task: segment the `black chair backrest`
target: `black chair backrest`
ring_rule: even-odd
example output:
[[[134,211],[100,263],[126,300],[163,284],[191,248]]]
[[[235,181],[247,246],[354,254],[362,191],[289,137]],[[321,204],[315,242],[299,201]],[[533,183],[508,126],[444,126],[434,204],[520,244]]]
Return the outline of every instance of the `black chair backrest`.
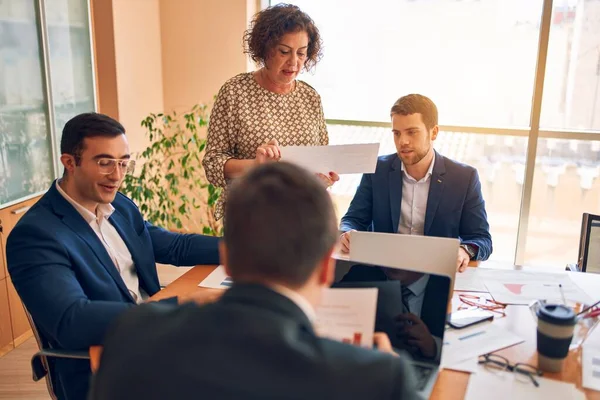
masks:
[[[45,377],[48,392],[52,400],[56,400],[57,398],[55,392],[50,368],[48,362],[48,358],[42,352],[50,348],[49,343],[45,337],[39,331],[32,317],[25,306],[23,306],[27,317],[40,351],[38,353],[34,354],[31,360],[32,372],[33,381],[38,381]]]

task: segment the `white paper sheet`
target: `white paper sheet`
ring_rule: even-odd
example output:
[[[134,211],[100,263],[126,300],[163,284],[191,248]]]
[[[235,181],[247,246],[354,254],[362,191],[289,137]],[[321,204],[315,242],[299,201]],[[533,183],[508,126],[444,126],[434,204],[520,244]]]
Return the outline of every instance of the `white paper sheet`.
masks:
[[[451,365],[443,366],[444,369],[446,369],[463,372],[472,373],[476,373],[476,372],[478,368],[478,358],[473,358],[471,359],[465,360],[455,364]]]
[[[316,309],[315,331],[321,336],[367,348],[373,348],[373,336],[375,325],[376,305],[378,292],[377,288],[337,288],[335,289],[323,289],[321,303]]]
[[[593,300],[572,281],[567,273],[550,273],[530,271],[521,271],[493,270],[490,269],[477,272],[495,301],[506,304],[516,304],[527,305],[536,300],[546,300],[552,302],[562,303],[563,301],[559,284],[562,285],[562,290],[566,299],[569,301],[577,303],[590,304]]]
[[[443,368],[450,367],[467,360],[471,360],[476,358],[481,355],[496,351],[525,341],[520,337],[507,330],[494,325],[492,322],[478,324],[467,328],[458,330],[454,329],[447,329],[444,335],[444,344],[442,354],[441,364]]]
[[[336,259],[337,260],[350,261],[350,258],[349,253],[345,253],[339,250],[337,250],[332,254],[332,258]]]
[[[197,286],[201,287],[221,289],[227,289],[232,286],[233,282],[229,276],[227,275],[223,266],[221,264],[214,270]]]
[[[600,274],[589,273],[573,272],[567,272],[569,278],[585,293],[595,302],[600,300]]]
[[[457,291],[484,292],[489,292],[479,276],[479,272],[481,268],[477,267],[468,267],[464,272],[460,272],[456,273],[455,280],[454,290]]]
[[[600,349],[588,345],[584,345],[582,359],[582,386],[585,388],[600,391]]]
[[[497,371],[493,372],[483,366],[479,366],[476,372],[470,376],[466,394],[464,400],[503,400],[507,399],[516,400],[547,399],[556,399],[585,400],[585,395],[582,391],[578,390],[574,384],[540,377],[536,377],[540,387],[536,387],[526,376],[508,371]]]
[[[380,143],[370,143],[368,144],[332,145],[326,146],[289,146],[280,148],[281,154],[281,161],[284,161],[296,164],[316,173],[320,172],[326,175],[331,171],[341,174],[366,173],[371,173],[375,172]]]

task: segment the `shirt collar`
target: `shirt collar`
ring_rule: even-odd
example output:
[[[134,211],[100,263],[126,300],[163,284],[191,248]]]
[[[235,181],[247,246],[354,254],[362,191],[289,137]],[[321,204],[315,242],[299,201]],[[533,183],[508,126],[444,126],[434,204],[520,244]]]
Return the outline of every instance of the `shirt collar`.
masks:
[[[111,204],[103,204],[99,203],[96,210],[96,215],[77,202],[73,199],[63,190],[59,184],[60,180],[55,181],[55,186],[58,192],[77,210],[88,224],[92,223],[95,219],[107,219],[111,216],[115,209]]]
[[[413,293],[415,297],[419,297],[425,290],[429,280],[429,276],[428,274],[424,274],[423,276],[411,284],[406,287]]]
[[[435,151],[433,151],[433,157],[427,172],[424,178],[423,178],[418,182],[425,181],[426,181],[431,177],[433,169],[435,163],[435,159],[436,155],[435,156]],[[404,173],[404,176],[410,179],[411,180],[416,182],[416,180],[405,171],[405,167],[402,161],[401,162],[401,171],[405,172]]]
[[[275,284],[270,284],[269,287],[276,292],[281,295],[287,298],[299,307],[304,313],[307,317],[311,323],[315,321],[316,317],[316,313],[312,305],[301,295],[293,290],[281,285]]]

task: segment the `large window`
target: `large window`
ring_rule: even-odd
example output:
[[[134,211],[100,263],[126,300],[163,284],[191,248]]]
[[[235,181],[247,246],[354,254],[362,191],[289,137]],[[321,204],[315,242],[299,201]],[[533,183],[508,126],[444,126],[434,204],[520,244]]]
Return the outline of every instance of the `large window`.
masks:
[[[88,0],[0,0],[0,206],[6,206],[40,194],[46,190],[54,178],[62,172],[58,156],[61,131],[66,121],[78,113],[95,111],[95,101],[89,19]]]
[[[366,2],[362,0],[328,1],[314,0],[303,0],[295,2],[316,21],[324,39],[324,56],[314,75],[306,74],[302,77],[316,87],[323,98],[327,118],[381,121],[388,121],[390,107],[397,98],[407,93],[422,93],[433,99],[439,107],[441,119],[447,125],[488,126],[528,126],[535,70],[541,11],[541,0],[486,0],[482,1],[424,0],[419,1],[381,0]]]
[[[549,44],[544,91],[541,124],[542,128],[549,128],[579,130],[600,130],[600,2],[596,0],[581,0],[579,1],[555,1]]]
[[[434,146],[441,154],[476,167],[479,172],[494,243],[492,260],[561,268],[568,262],[576,262],[582,212],[600,213],[600,22],[600,0],[382,0],[351,0],[339,1],[293,0],[316,21],[324,40],[324,57],[314,72],[301,75],[321,94],[332,143],[347,143],[381,141],[381,154],[395,152],[389,127],[382,127],[381,122],[389,122],[389,109],[396,99],[408,93],[422,93],[432,98],[439,108],[441,132]],[[345,176],[332,190],[340,217],[345,212],[361,176]],[[536,145],[536,154],[528,158],[528,144]]]

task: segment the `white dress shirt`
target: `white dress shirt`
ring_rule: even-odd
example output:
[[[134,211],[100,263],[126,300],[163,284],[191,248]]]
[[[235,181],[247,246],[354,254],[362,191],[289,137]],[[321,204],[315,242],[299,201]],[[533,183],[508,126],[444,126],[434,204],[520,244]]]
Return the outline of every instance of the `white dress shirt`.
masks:
[[[432,172],[435,161],[435,151],[430,165],[425,177],[418,181],[406,172],[404,164],[400,163],[403,177],[402,184],[402,194],[400,220],[398,226],[398,233],[414,235],[423,235],[426,211],[427,204]]]
[[[125,243],[113,225],[107,220],[115,210],[111,204],[98,204],[95,214],[90,211],[66,194],[57,181],[56,186],[57,191],[77,210],[94,231],[104,246],[130,293],[134,300],[139,304],[149,297],[140,287],[136,269],[130,252]]]
[[[268,285],[274,291],[287,298],[295,304],[302,310],[312,324],[316,318],[316,313],[313,306],[300,294],[291,289],[284,286],[275,284]]]

